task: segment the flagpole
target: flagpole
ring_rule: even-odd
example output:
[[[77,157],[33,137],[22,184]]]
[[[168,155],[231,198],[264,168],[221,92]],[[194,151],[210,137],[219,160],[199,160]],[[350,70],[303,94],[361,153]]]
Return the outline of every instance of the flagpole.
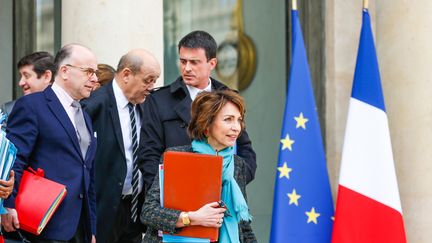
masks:
[[[297,10],[297,0],[292,0],[292,10]]]
[[[369,1],[367,0],[363,0],[363,9],[368,9]]]

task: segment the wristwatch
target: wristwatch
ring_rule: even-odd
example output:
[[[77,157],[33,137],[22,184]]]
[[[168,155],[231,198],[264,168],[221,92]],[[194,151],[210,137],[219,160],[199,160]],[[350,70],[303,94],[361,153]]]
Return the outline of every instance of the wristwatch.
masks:
[[[187,212],[183,212],[181,216],[182,220],[182,222],[185,226],[189,226],[191,222],[190,223],[189,214]]]

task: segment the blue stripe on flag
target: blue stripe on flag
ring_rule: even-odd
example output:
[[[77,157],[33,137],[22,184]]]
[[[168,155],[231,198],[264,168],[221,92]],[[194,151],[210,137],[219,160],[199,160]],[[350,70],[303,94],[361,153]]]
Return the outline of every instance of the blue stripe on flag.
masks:
[[[359,47],[352,91],[352,97],[362,101],[382,110],[385,111],[385,106],[382,93],[381,81],[380,76],[375,46],[370,23],[370,17],[366,8],[363,12],[363,22],[362,27]]]

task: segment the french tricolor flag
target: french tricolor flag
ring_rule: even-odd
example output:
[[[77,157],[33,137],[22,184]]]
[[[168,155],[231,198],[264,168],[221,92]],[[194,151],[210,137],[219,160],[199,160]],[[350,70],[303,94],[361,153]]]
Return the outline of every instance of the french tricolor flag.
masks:
[[[389,242],[393,243],[406,242],[402,212],[395,170],[388,124],[375,48],[368,10],[363,9],[363,21],[353,85],[349,108],[342,158],[334,225],[332,237],[332,243],[346,243]]]

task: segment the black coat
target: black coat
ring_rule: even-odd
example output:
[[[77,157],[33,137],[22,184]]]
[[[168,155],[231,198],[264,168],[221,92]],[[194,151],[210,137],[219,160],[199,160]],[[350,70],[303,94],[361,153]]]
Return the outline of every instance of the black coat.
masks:
[[[89,98],[81,102],[83,108],[91,117],[93,124],[93,128],[97,135],[97,148],[95,160],[96,186],[97,216],[97,242],[108,242],[107,237],[110,237],[112,228],[114,223],[121,200],[123,185],[127,171],[126,159],[124,149],[122,134],[117,107],[115,97],[113,92],[112,81],[94,92]],[[144,199],[141,199],[138,206],[141,208]],[[137,106],[141,109],[143,107]]]
[[[158,170],[158,166],[160,158],[166,148],[190,144],[191,140],[187,134],[187,128],[191,118],[191,105],[192,101],[186,86],[180,76],[176,81],[169,85],[161,88],[149,95],[144,103],[144,110],[141,131],[141,135],[138,156],[138,164],[143,174],[144,182],[147,189],[151,184]],[[252,148],[251,142],[246,131],[237,139],[237,154],[246,161],[246,182],[248,183],[254,179],[256,168],[256,155]],[[227,89],[226,86],[214,79],[211,79],[212,85],[212,90]]]

